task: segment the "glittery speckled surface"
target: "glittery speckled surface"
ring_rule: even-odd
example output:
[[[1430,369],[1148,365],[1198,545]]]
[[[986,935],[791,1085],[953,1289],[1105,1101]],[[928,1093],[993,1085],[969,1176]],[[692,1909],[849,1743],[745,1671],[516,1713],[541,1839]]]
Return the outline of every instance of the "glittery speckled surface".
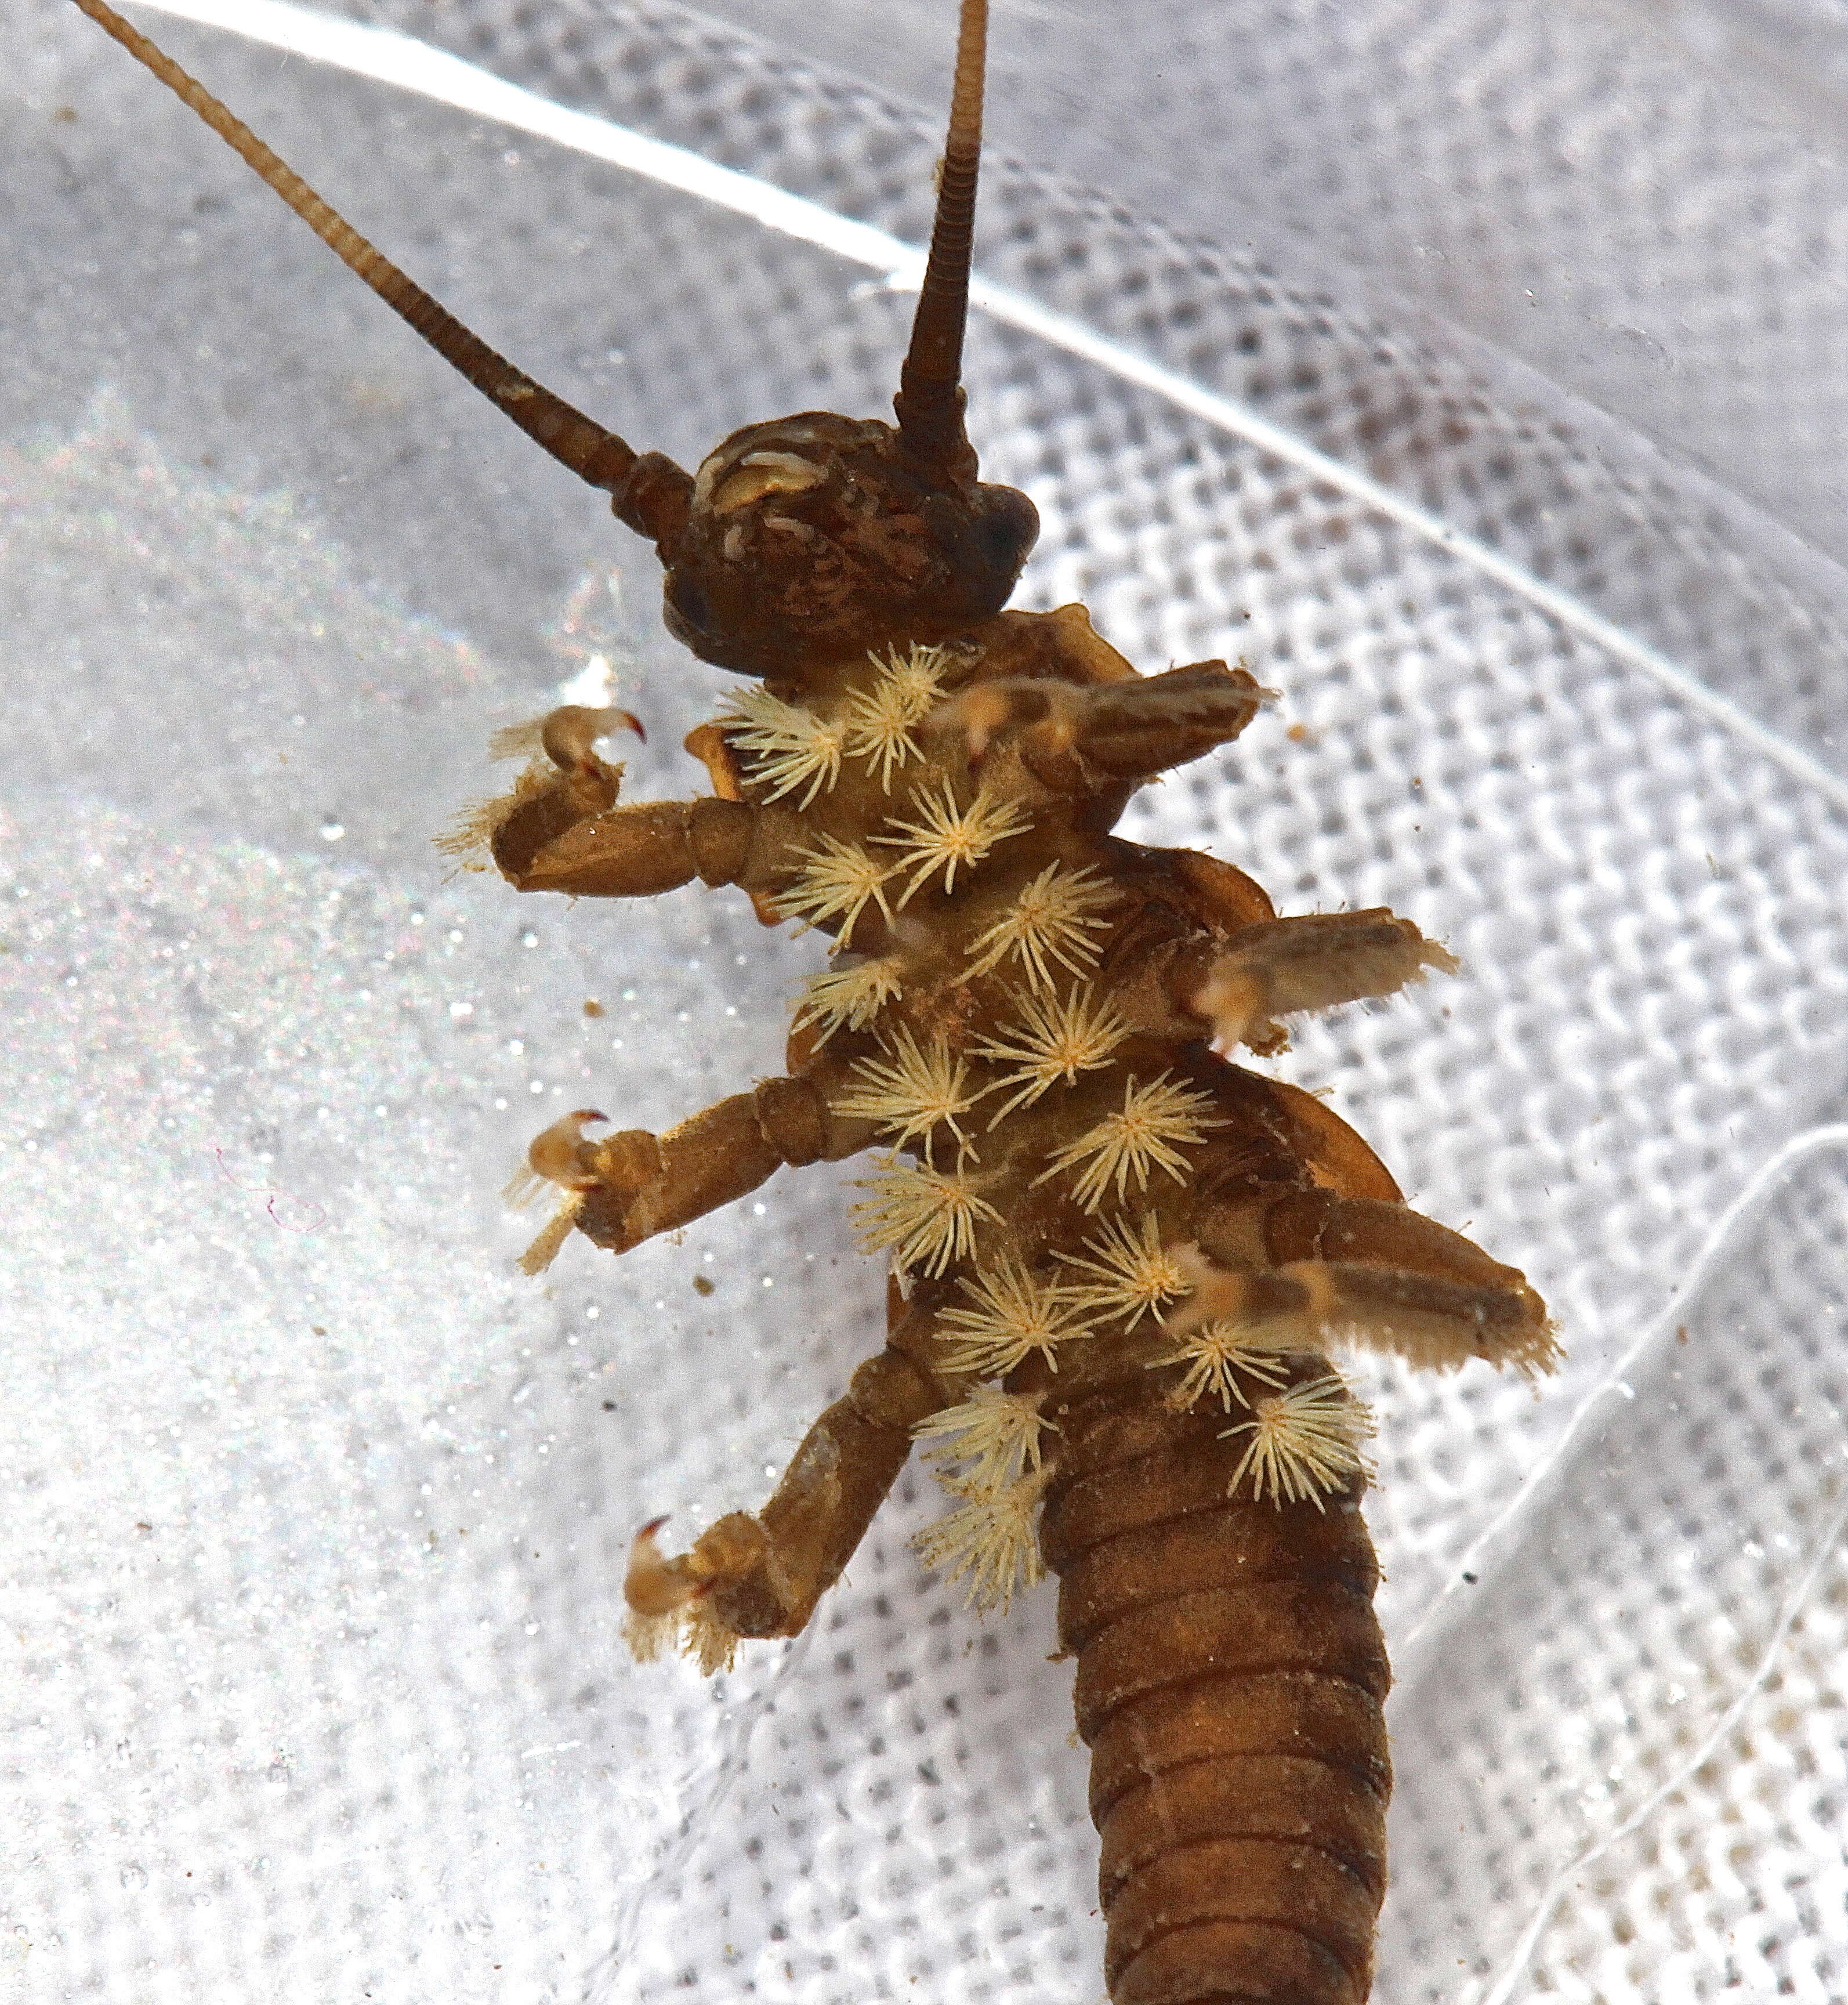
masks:
[[[816,963],[724,895],[641,905],[526,901],[485,876],[447,877],[427,837],[495,780],[481,748],[598,659],[651,741],[629,766],[632,798],[693,790],[698,771],[676,749],[717,673],[689,664],[654,630],[650,569],[586,495],[412,350],[412,344],[85,23],[11,0],[0,195],[18,248],[0,441],[6,722],[0,928],[7,1396],[0,1409],[0,2000],[1094,2001],[1101,1994],[1082,1757],[1067,1744],[1070,1673],[1040,1596],[984,1626],[906,1548],[935,1508],[908,1477],[812,1633],[721,1679],[625,1660],[622,1556],[641,1519],[670,1509],[679,1529],[756,1502],[808,1420],[877,1340],[880,1277],[852,1250],[847,1167],[784,1175],[753,1202],[619,1264],[568,1248],[542,1284],[514,1270],[531,1220],[499,1202],[531,1132],[566,1108],[661,1125],[778,1066],[784,999]],[[1444,1382],[1373,1367],[1382,1479],[1369,1508],[1387,1570],[1396,1700],[1395,1878],[1376,1995],[1392,2002],[1788,1996],[1830,2005],[1848,1986],[1843,1491],[1848,816],[1808,786],[1515,597],[1341,495],[1097,371],[979,328],[971,360],[975,428],[994,476],[1026,486],[1047,524],[1028,602],[1085,599],[1144,665],[1240,650],[1287,693],[1226,757],[1151,791],[1130,830],[1252,869],[1288,910],[1390,903],[1463,957],[1464,979],[1310,1027],[1279,1063],[1334,1097],[1432,1213],[1519,1263],[1546,1291],[1572,1356],[1540,1394],[1467,1372]],[[735,423],[782,409],[875,410],[888,395],[906,304],[749,226],[428,107],[177,29],[164,37],[336,198],[540,376],[654,446],[693,458]],[[1481,523],[1603,520],[1653,638],[1681,630],[1701,662],[1769,649],[1765,712],[1796,740],[1831,711],[1842,606],[1702,554],[1715,532],[1658,464],[1596,504],[1565,418],[1418,356],[1421,497]],[[1172,296],[1203,372],[1256,349],[1314,360],[1330,407],[1363,416],[1413,362],[1237,264],[1178,262],[1159,234],[1106,219],[1088,272],[1043,255],[1063,212],[1022,171],[995,174],[995,262],[1071,307],[1115,269],[1128,296],[1139,257]],[[871,191],[923,184],[931,144],[903,118],[798,74],[776,79]],[[728,132],[756,104],[748,51],[665,15],[625,47]]]

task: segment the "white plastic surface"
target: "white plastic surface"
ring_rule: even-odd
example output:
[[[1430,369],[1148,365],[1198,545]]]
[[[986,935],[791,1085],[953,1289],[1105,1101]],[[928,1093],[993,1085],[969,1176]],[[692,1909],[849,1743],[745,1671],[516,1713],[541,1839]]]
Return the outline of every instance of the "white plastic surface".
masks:
[[[0,462],[5,630],[0,2000],[1019,2000],[1089,2005],[1102,1994],[1082,1757],[1048,1593],[983,1625],[922,1569],[906,1541],[938,1507],[907,1477],[812,1631],[745,1654],[735,1673],[638,1668],[621,1649],[619,1574],[629,1534],[756,1503],[813,1413],[876,1341],[881,1297],[846,1226],[850,1169],[787,1173],[756,1202],[620,1264],[580,1243],[541,1285],[496,1196],[531,1132],[565,1108],[660,1126],[778,1066],[783,1006],[814,943],[765,932],[740,900],[685,891],[646,906],[523,901],[485,876],[449,878],[426,839],[494,777],[481,755],[494,728],[542,710],[600,657],[650,745],[629,760],[633,798],[700,782],[676,747],[724,679],[658,633],[652,567],[574,483],[427,360],[383,311],[118,51],[51,0],[7,0],[1,178],[11,262]],[[1447,2003],[1771,1996],[1838,2001],[1848,1988],[1843,1289],[1848,1284],[1848,811],[1832,733],[1848,592],[1748,510],[1469,341],[1303,296],[1242,257],[1236,230],[1216,251],[998,160],[984,223],[991,272],[1391,486],[1586,609],[1575,629],[1462,555],[1196,411],[1028,335],[980,322],[972,337],[972,425],[990,475],[1034,494],[1046,526],[1026,603],[1083,600],[1143,666],[1243,652],[1284,702],[1225,755],[1150,790],[1129,832],[1210,848],[1252,869],[1287,911],[1390,904],[1466,964],[1462,979],[1305,1028],[1279,1069],[1333,1101],[1379,1147],[1411,1194],[1545,1290],[1571,1352],[1538,1395],[1476,1371],[1444,1382],[1363,1367],[1383,1413],[1371,1507],[1399,1680],[1394,1883],[1376,1996]],[[889,398],[909,303],[822,253],[691,199],[376,86],[174,24],[157,30],[363,226],[523,365],[626,432],[688,461],[752,417],[822,405],[877,412]],[[914,234],[924,214],[934,122],[682,18],[550,10],[444,18],[493,55],[563,39],[604,109]]]

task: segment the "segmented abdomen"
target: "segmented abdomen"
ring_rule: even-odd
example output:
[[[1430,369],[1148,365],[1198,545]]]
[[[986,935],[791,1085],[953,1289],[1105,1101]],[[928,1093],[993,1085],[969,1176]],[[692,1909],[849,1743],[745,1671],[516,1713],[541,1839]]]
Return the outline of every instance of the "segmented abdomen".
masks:
[[[1078,1658],[1075,1700],[1080,1733],[1092,1750],[1091,1810],[1102,1838],[1100,1894],[1107,1923],[1106,1975],[1114,2005],[1359,2005],[1369,1990],[1374,1925],[1385,1880],[1383,1823],[1390,1778],[1381,1708],[1390,1676],[1371,1601],[1378,1568],[1357,1505],[1361,1482],[1315,1506],[1228,1495],[1240,1449],[1217,1413],[1174,1413],[1140,1385],[1120,1384],[1056,1417],[1061,1448],[1040,1531],[1046,1564],[1061,1577],[1058,1620],[1062,1646]]]

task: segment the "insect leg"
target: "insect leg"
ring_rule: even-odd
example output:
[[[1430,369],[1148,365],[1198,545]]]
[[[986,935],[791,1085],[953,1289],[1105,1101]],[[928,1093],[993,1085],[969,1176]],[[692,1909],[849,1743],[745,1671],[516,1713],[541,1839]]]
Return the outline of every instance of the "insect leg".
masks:
[[[908,1457],[916,1426],[959,1396],[914,1354],[931,1326],[929,1316],[910,1311],[897,1318],[886,1348],[857,1368],[847,1392],[815,1420],[760,1513],[731,1513],[709,1528],[686,1554],[667,1561],[654,1550],[651,1527],[639,1536],[626,1589],[636,1619],[631,1634],[640,1654],[650,1654],[676,1622],[689,1621],[689,1644],[708,1670],[726,1664],[738,1638],[793,1637],[805,1626],[819,1598],[845,1567]]]
[[[786,810],[722,799],[615,806],[623,768],[605,761],[594,750],[598,739],[623,725],[640,732],[640,725],[625,711],[565,707],[537,722],[496,736],[496,751],[533,750],[543,753],[524,771],[510,792],[472,809],[437,846],[465,859],[485,847],[504,877],[521,891],[554,891],[570,896],[645,897],[677,888],[697,878],[710,887],[742,883],[756,890],[767,890],[801,835],[801,821]]]
[[[494,860],[505,877],[520,890],[609,897],[645,897],[678,888],[696,878],[710,887],[735,883],[750,875],[759,845],[760,811],[745,803],[707,799],[686,802],[663,801],[606,807],[591,816],[556,827],[557,802],[539,800],[517,809],[491,840]]]
[[[1036,779],[1058,792],[1088,795],[1111,784],[1138,781],[1198,757],[1236,737],[1254,718],[1267,694],[1247,670],[1212,660],[1138,679],[1090,686],[1040,677],[1005,676],[976,686],[945,704],[934,722],[938,729],[965,733],[971,764],[980,764],[996,740],[1007,739]]]
[[[1276,1199],[1259,1214],[1248,1205],[1201,1221],[1201,1252],[1193,1266],[1194,1293],[1167,1320],[1179,1335],[1217,1322],[1248,1329],[1260,1347],[1318,1347],[1329,1341],[1355,1342],[1429,1368],[1450,1369],[1475,1357],[1530,1375],[1552,1369],[1559,1355],[1543,1303],[1519,1271],[1495,1261],[1464,1237],[1401,1205],[1307,1189]],[[1261,1266],[1249,1261],[1254,1239],[1261,1244]]]
[[[747,1196],[780,1168],[841,1159],[870,1145],[878,1132],[871,1122],[835,1115],[823,1083],[784,1076],[760,1081],[752,1091],[723,1100],[658,1136],[640,1129],[625,1130],[595,1143],[581,1138],[584,1115],[573,1113],[540,1134],[528,1152],[531,1177],[566,1192],[566,1204],[522,1261],[529,1273],[546,1266],[573,1225],[598,1244],[618,1254]]]
[[[1280,1049],[1285,1041],[1274,1017],[1387,996],[1423,979],[1428,970],[1454,974],[1459,964],[1442,946],[1425,938],[1415,924],[1381,907],[1357,912],[1296,915],[1243,928],[1213,954],[1187,1002],[1191,1011],[1213,1024],[1215,1043],[1223,1047],[1243,1043],[1261,1052]]]

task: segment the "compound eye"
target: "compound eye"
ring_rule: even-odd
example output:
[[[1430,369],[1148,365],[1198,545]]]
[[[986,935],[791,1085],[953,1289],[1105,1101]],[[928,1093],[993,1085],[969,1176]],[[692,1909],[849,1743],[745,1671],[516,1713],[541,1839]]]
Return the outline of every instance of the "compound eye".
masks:
[[[714,619],[710,598],[702,584],[696,578],[675,570],[668,574],[665,587],[666,603],[686,629],[701,637],[710,635]]]
[[[819,484],[826,478],[826,469],[794,454],[766,449],[746,455],[734,469],[716,483],[711,491],[710,505],[714,514],[723,516],[737,512],[769,495],[800,493]]]
[[[1015,577],[1039,535],[1039,514],[1031,500],[1022,492],[1001,486],[984,486],[980,490],[980,511],[975,529],[984,554],[998,576]]]

